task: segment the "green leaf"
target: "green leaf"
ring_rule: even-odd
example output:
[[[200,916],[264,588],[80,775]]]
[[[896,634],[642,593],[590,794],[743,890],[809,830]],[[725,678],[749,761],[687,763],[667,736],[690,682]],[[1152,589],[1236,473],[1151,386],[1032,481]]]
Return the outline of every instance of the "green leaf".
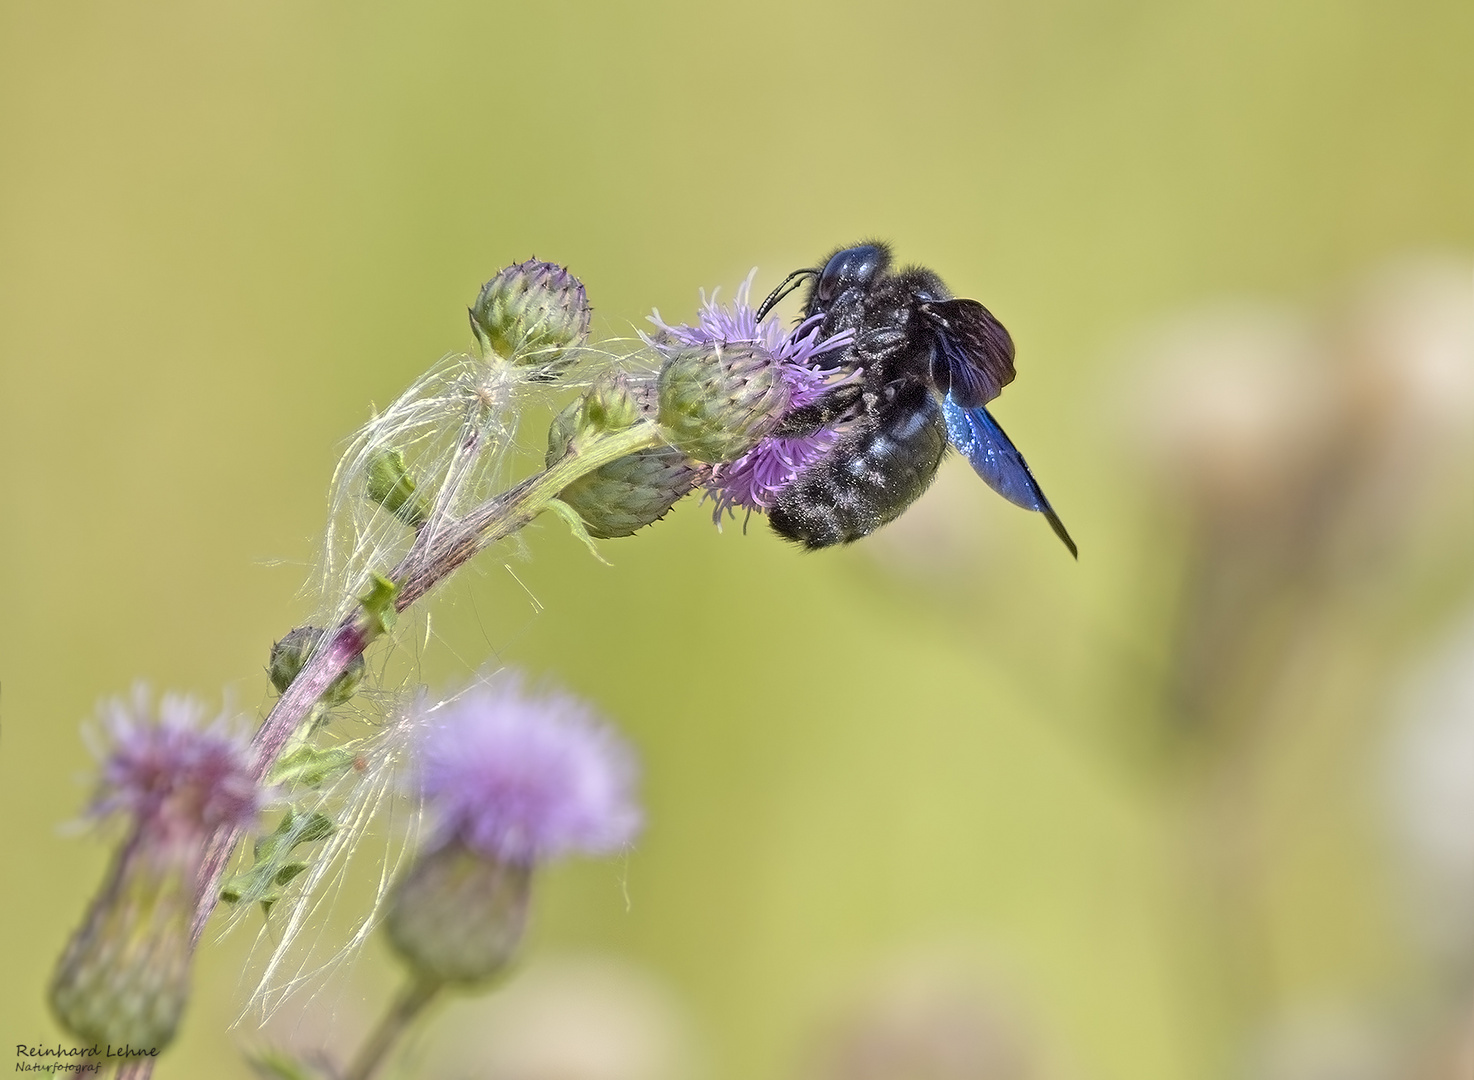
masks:
[[[400,587],[393,581],[379,573],[372,572],[372,583],[367,595],[358,598],[366,617],[366,627],[374,637],[389,632],[395,624],[397,614],[394,607],[394,599]]]
[[[223,901],[233,904],[260,901],[266,910],[281,898],[281,888],[307,869],[308,863],[290,860],[295,847],[325,839],[336,831],[336,824],[324,814],[314,811],[303,814],[289,809],[273,832],[258,839],[253,850],[255,866],[235,875],[223,885],[220,895]]]
[[[302,785],[314,789],[352,769],[357,756],[355,751],[343,748],[319,749],[304,745],[287,753],[276,762],[268,773],[267,783],[272,785],[283,784]]]
[[[606,565],[611,565],[601,554],[594,540],[590,535],[583,520],[571,506],[559,499],[555,498],[547,501],[546,508],[551,510],[567,524],[575,537],[586,545],[595,558]]]

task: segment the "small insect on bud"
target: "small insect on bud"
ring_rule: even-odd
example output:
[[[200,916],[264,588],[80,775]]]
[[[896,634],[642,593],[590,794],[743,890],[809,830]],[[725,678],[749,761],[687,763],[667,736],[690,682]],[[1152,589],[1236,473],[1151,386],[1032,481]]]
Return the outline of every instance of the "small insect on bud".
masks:
[[[715,464],[734,461],[774,429],[789,403],[790,393],[771,354],[759,344],[744,342],[717,344],[680,350],[669,355],[659,375],[658,419],[668,444],[694,460]]]
[[[51,1004],[62,1025],[77,1038],[148,1050],[162,1049],[172,1040],[188,999],[192,922],[205,844],[216,829],[246,827],[255,819],[262,797],[249,772],[249,755],[244,738],[225,729],[222,721],[202,728],[203,709],[188,699],[165,697],[155,718],[146,694],[139,691],[131,703],[111,702],[104,707],[104,720],[112,745],[103,764],[102,781],[89,812],[94,819],[125,813],[133,823],[105,885],[61,957],[51,988]]]
[[[368,461],[366,476],[366,495],[372,501],[381,505],[413,528],[419,528],[428,517],[428,508],[423,500],[415,497],[416,483],[407,470],[402,452],[397,449],[383,448],[373,453]]]
[[[280,641],[273,645],[270,654],[268,672],[273,685],[279,693],[285,693],[311,657],[321,647],[327,631],[315,627],[305,626],[293,629]],[[362,654],[357,654],[349,663],[343,672],[332,681],[319,699],[321,705],[331,708],[344,704],[354,695],[362,681],[367,666]]]
[[[591,324],[591,311],[583,285],[571,272],[556,264],[531,260],[502,270],[483,286],[470,313],[471,328],[483,350],[519,365],[538,367],[540,377],[551,381],[569,364],[568,350],[586,341]]]
[[[578,700],[559,693],[528,697],[515,677],[503,674],[493,684],[473,687],[439,708],[421,743],[420,785],[435,826],[428,845],[393,889],[385,928],[394,947],[418,976],[427,981],[473,984],[497,975],[512,957],[525,929],[530,879],[538,864],[571,852],[608,853],[629,844],[639,829],[640,814],[632,796],[634,765],[627,747]]]

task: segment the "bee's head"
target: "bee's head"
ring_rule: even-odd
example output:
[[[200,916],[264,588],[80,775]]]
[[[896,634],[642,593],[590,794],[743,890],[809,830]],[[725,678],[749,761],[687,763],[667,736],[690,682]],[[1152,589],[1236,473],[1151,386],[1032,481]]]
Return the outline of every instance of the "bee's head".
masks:
[[[811,301],[815,311],[826,310],[851,289],[865,290],[889,265],[891,260],[889,250],[881,244],[863,244],[838,251],[828,259],[819,275]]]
[[[806,278],[812,281],[804,306],[804,317],[827,312],[844,298],[857,299],[891,264],[890,250],[886,245],[876,242],[862,244],[842,249],[829,256],[820,267],[802,269],[793,272],[768,296],[758,311],[759,322],[784,297],[796,289]]]

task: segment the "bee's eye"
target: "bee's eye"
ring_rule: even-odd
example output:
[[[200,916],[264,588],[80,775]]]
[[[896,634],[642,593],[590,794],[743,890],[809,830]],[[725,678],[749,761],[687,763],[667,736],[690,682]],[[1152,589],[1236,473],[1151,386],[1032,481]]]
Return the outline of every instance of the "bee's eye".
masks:
[[[833,301],[842,291],[851,287],[868,285],[880,270],[882,258],[880,249],[870,244],[841,251],[832,257],[822,271],[817,288],[817,296],[820,301],[826,303]]]

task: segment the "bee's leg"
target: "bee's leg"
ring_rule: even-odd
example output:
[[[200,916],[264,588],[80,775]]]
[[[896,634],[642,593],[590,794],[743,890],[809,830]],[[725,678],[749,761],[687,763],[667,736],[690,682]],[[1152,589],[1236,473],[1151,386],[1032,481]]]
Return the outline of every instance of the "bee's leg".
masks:
[[[835,423],[854,410],[856,405],[860,403],[864,392],[862,386],[856,382],[835,387],[813,403],[791,411],[785,415],[771,434],[775,437],[788,438],[804,438],[815,434],[823,428]]]

